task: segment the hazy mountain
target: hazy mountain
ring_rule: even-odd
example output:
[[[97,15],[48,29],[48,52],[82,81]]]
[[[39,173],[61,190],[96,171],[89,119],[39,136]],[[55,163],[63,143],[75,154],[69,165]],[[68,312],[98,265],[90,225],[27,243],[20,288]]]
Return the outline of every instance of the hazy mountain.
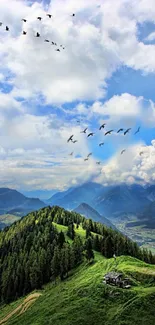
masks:
[[[92,204],[95,197],[99,194],[103,187],[99,184],[91,182],[87,183],[86,183],[78,187],[69,189],[69,190],[63,192],[57,193],[50,199],[48,200],[48,204],[53,205],[57,205],[71,210],[75,208],[80,204],[83,203]]]
[[[150,201],[147,196],[147,194],[144,188],[138,185],[135,185],[129,186],[122,184],[124,185],[115,186],[109,189],[108,191],[104,192],[97,197],[96,198],[95,204],[94,206],[97,211],[101,214],[106,216],[107,217],[117,216],[123,213],[136,213],[136,214],[142,211],[150,202]]]
[[[74,211],[84,216],[89,219],[93,219],[91,220],[102,223],[105,225],[114,229],[116,229],[116,227],[106,218],[102,216],[94,209],[89,205],[85,203],[83,203],[78,206],[78,207],[74,209]]]
[[[151,201],[155,201],[155,185],[152,185],[146,188],[147,198]]]
[[[54,190],[37,190],[25,191],[21,190],[20,192],[25,196],[31,198],[39,198],[41,200],[45,202],[49,199],[48,198],[55,194],[57,192]]]
[[[1,214],[8,213],[17,214],[15,213],[20,211],[20,215],[22,216],[31,211],[37,210],[45,206],[46,206],[46,204],[40,200],[36,198],[28,198],[19,192],[13,189],[5,188],[0,188],[0,208]]]

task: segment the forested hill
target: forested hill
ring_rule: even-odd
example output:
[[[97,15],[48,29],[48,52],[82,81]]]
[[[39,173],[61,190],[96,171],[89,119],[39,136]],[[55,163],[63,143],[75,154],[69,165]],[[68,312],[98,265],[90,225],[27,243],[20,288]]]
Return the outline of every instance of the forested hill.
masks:
[[[118,232],[106,227],[102,224],[94,222],[90,219],[86,219],[75,212],[69,212],[59,207],[47,207],[35,212],[31,213],[4,230],[0,232],[0,297],[1,303],[8,302],[17,298],[35,289],[41,288],[43,284],[55,279],[58,275],[62,279],[67,276],[69,271],[81,263],[85,257],[89,262],[94,256],[93,249],[100,252],[107,258],[112,257],[114,253],[117,255],[129,255],[153,264],[155,263],[155,258],[151,253],[146,250],[142,250],[133,242]],[[77,229],[81,229],[82,236],[77,235]],[[63,226],[67,226],[67,233],[63,233]]]

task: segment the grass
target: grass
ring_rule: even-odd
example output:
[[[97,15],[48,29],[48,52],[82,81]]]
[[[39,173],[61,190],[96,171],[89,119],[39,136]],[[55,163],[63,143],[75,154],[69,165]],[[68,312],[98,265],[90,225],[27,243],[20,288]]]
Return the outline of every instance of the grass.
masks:
[[[4,215],[0,215],[0,223],[4,223],[6,225],[4,226],[9,226],[10,225],[14,222],[20,219],[18,218],[20,217],[10,214],[2,214]]]
[[[134,258],[123,256],[117,258],[117,269],[132,277],[135,273],[139,274],[139,285],[128,290],[110,286],[103,284],[103,277],[106,272],[114,269],[114,259],[106,260],[100,253],[95,253],[95,260],[93,264],[84,263],[71,273],[68,279],[62,282],[57,279],[57,283],[50,283],[42,289],[42,294],[26,312],[19,316],[13,316],[7,323],[7,325],[48,325],[52,324],[57,325],[63,324],[64,325],[82,325],[86,324],[93,325],[114,325],[143,325],[147,323],[147,325],[154,325],[154,312],[155,290],[155,280],[151,288],[148,281],[144,286],[140,275],[146,272],[148,277],[155,274],[155,266],[149,265]],[[21,298],[19,301],[3,308],[0,312],[4,315],[19,304],[21,303]]]

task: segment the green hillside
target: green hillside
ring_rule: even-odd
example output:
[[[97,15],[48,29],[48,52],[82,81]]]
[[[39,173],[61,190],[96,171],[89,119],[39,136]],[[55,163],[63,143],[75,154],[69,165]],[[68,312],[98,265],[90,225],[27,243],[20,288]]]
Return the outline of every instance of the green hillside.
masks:
[[[42,325],[53,324],[58,325],[62,324],[67,325],[69,324],[78,325],[88,324],[93,325],[99,324],[110,325],[114,324],[117,325],[144,325],[142,324],[154,325],[155,280],[155,266],[147,264],[134,258],[123,256],[119,257],[117,262],[118,264],[117,269],[122,271],[134,280],[139,279],[138,284],[130,289],[121,289],[112,286],[106,285],[102,282],[104,274],[115,267],[113,259],[106,259],[98,253],[96,253],[94,263],[90,265],[85,262],[70,274],[69,278],[61,282],[58,279],[56,283],[51,283],[45,286],[43,290],[39,291],[42,295],[24,312],[20,315],[14,314],[7,323],[9,325]],[[22,302],[20,298],[19,302],[13,303],[0,310],[0,321],[12,311],[19,306]],[[150,285],[150,279],[154,279],[151,286]]]

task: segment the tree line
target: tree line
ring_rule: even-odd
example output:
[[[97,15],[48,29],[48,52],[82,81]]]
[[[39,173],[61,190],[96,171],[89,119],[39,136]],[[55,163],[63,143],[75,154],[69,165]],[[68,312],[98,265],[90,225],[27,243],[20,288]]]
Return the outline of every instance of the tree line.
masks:
[[[93,250],[100,252],[107,258],[112,257],[114,253],[117,255],[130,255],[138,258],[150,263],[155,263],[155,258],[149,251],[140,249],[137,244],[133,242],[118,232],[106,227],[102,224],[94,222],[90,219],[89,220],[76,213],[67,211],[57,206],[55,207],[47,207],[35,212],[29,214],[9,227],[0,232],[0,303],[7,303],[35,289],[39,289],[49,281],[54,280],[59,276],[61,280],[68,276],[69,271],[78,266],[86,258],[89,262],[94,258],[94,254]],[[67,234],[71,241],[66,241],[64,233],[58,231],[52,222],[67,226]],[[81,224],[86,234],[84,241],[78,235],[77,237],[75,230]]]

